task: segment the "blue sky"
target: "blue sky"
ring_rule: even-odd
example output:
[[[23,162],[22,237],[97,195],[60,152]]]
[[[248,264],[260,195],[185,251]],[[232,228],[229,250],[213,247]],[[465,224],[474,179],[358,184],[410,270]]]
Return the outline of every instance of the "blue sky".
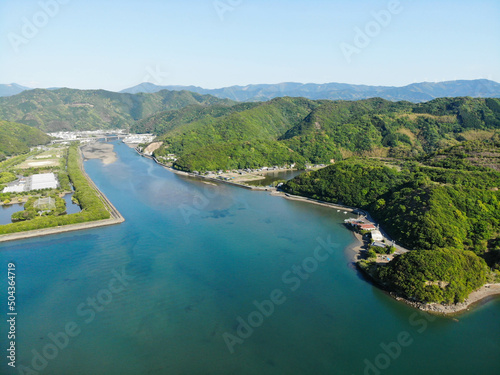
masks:
[[[139,0],[1,0],[0,5],[0,83],[17,83],[32,87],[68,87],[85,89],[100,88],[117,91],[146,81],[161,85],[194,85],[210,88],[256,83],[303,82],[325,83],[330,82],[400,86],[416,82],[485,78],[500,81],[500,0],[461,1],[395,0],[390,1],[366,0]]]

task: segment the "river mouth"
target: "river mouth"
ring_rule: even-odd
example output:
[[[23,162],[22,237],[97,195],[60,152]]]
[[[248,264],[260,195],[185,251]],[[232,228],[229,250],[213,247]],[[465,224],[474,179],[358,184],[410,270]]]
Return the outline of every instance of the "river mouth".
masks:
[[[266,192],[251,191],[224,184],[209,185],[200,180],[182,178],[141,156],[125,145],[115,142],[116,162],[105,166],[99,159],[84,162],[86,172],[127,220],[120,225],[1,244],[1,263],[15,262],[18,270],[17,296],[23,324],[18,325],[17,362],[31,368],[36,352],[45,357],[46,367],[38,373],[54,375],[83,374],[109,375],[156,374],[364,374],[368,363],[378,367],[388,356],[390,365],[380,373],[419,375],[423,373],[488,374],[498,373],[499,321],[500,301],[491,302],[460,318],[459,323],[447,318],[427,316],[399,303],[366,282],[351,268],[347,249],[353,242],[352,234],[342,225],[346,215],[329,208],[272,196]],[[400,346],[399,357],[389,357],[383,349],[402,337],[400,333],[408,333],[409,346]],[[69,331],[67,346],[54,357],[51,337],[66,335]],[[12,373],[2,361],[0,373]],[[6,281],[3,277],[0,286],[6,290]],[[8,332],[1,325],[1,338]],[[0,349],[8,349],[2,339]]]

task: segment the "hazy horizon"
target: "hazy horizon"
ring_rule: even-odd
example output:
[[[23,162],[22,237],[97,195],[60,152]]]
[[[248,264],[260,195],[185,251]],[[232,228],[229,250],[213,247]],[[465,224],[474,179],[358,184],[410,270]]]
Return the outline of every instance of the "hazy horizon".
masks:
[[[160,87],[167,86],[193,87],[197,87],[208,90],[214,90],[235,87],[245,87],[255,85],[272,85],[289,84],[312,85],[344,84],[349,85],[369,86],[376,87],[376,86],[383,87],[405,87],[414,84],[439,84],[458,81],[467,81],[486,80],[483,78],[479,78],[475,79],[460,79],[449,81],[429,81],[415,82],[400,86],[396,85],[374,85],[356,84],[345,82],[295,82],[291,81],[285,82],[267,83],[263,82],[259,83],[252,83],[244,85],[242,84],[237,84],[229,86],[218,87],[210,88],[197,85],[172,84],[160,85],[150,82],[142,82],[132,86],[126,87],[116,90],[110,90],[99,87],[89,88],[85,88],[71,87],[66,85],[62,86],[33,87],[31,87],[22,85],[16,82],[4,83],[0,82],[0,84],[8,85],[12,85],[16,84],[31,89],[64,89],[62,88],[80,90],[102,90],[114,92],[118,92],[137,86],[144,84],[152,84]],[[500,84],[500,82],[489,80],[490,81]]]
[[[3,57],[0,61],[0,82],[40,88],[63,87],[119,91],[148,81],[160,86],[174,85],[197,86],[209,89],[252,84],[274,84],[286,82],[313,83],[321,84],[334,82],[375,86],[405,86],[413,83],[484,79],[499,82],[500,49],[495,37],[500,34],[500,3],[493,0],[484,0],[472,3],[462,0],[433,2],[426,0],[416,2],[407,0],[375,1],[362,0],[357,2],[314,0],[306,2],[299,0],[256,0],[251,2],[240,0],[194,0],[189,2],[152,0],[142,1],[127,0],[121,1],[28,0],[21,2],[7,0],[0,3],[0,46]]]

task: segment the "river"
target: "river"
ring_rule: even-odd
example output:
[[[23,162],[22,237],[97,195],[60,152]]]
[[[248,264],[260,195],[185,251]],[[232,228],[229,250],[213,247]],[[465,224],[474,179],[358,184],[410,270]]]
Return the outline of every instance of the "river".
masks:
[[[122,143],[114,142],[117,162],[105,166],[98,159],[85,162],[85,170],[127,220],[120,225],[9,243],[0,244],[1,287],[0,312],[4,318],[0,324],[1,374],[19,374],[21,365],[37,370],[37,374],[63,375],[210,374],[349,374],[455,374],[500,374],[500,300],[496,299],[454,319],[447,317],[434,317],[414,310],[394,300],[364,280],[352,266],[346,249],[353,241],[353,236],[341,223],[347,215],[328,208],[271,196],[266,192],[257,192],[222,184],[216,186],[176,175],[140,156]],[[16,334],[16,371],[7,366],[5,357],[8,347],[6,314],[7,298],[7,265],[10,261],[16,264],[17,329]]]

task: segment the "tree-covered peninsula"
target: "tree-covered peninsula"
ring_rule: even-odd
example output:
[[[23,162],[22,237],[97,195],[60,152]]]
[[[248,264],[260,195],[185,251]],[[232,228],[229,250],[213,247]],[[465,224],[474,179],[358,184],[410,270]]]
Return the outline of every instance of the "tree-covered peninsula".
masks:
[[[419,157],[398,159],[394,158],[377,159],[353,157],[318,171],[307,172],[286,183],[282,189],[288,193],[361,208],[370,212],[391,237],[403,245],[415,250],[397,257],[386,266],[371,267],[370,262],[362,261],[361,265],[384,285],[408,298],[426,302],[461,302],[471,292],[485,283],[499,278],[500,273],[491,274],[485,262],[494,270],[500,268],[500,194],[498,188],[500,184],[500,139],[497,134],[487,139],[469,141]]]

